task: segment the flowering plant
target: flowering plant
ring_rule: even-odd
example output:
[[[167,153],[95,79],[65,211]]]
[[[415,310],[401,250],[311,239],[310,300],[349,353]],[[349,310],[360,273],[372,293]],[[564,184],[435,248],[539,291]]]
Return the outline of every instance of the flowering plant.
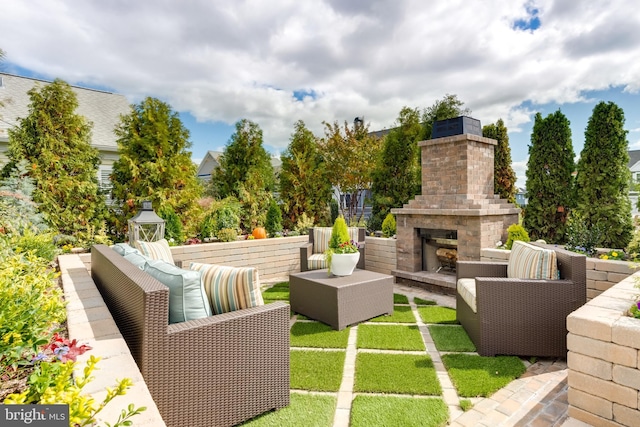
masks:
[[[351,239],[350,241],[344,242],[338,245],[338,247],[333,250],[334,255],[335,254],[343,254],[354,253],[358,252],[359,244]]]
[[[625,258],[625,253],[621,251],[612,250],[608,252],[608,253],[600,255],[600,259],[607,260],[624,260]]]

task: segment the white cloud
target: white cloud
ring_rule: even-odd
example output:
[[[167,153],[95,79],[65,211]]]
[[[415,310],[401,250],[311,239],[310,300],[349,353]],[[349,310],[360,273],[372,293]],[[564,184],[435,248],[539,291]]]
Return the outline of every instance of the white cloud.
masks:
[[[483,123],[503,118],[512,133],[530,123],[534,112],[522,102],[528,99],[532,104],[582,102],[584,91],[620,86],[631,92],[639,90],[640,62],[629,59],[640,57],[640,9],[630,0],[590,3],[544,0],[491,0],[486,2],[395,0],[345,2],[337,0],[213,2],[209,1],[171,2],[140,1],[78,2],[67,0],[37,0],[29,2],[5,2],[0,19],[0,38],[8,62],[52,77],[109,87],[135,101],[149,95],[168,101],[177,111],[189,111],[199,120],[232,123],[246,117],[261,125],[266,143],[280,150],[287,145],[295,120],[302,119],[317,134],[322,135],[322,121],[341,121],[364,115],[372,129],[389,128],[403,106],[426,108],[447,93],[457,94]],[[533,32],[513,29],[515,20],[526,19],[531,8],[537,9],[541,27]],[[313,91],[318,96],[297,100],[293,91]]]

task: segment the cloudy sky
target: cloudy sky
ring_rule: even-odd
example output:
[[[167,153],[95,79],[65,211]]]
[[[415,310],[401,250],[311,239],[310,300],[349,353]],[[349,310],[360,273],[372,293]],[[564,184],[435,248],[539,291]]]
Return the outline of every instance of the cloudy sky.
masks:
[[[6,53],[4,72],[49,79],[61,78],[72,84],[110,90],[125,95],[133,103],[151,95],[169,103],[191,131],[193,159],[201,159],[208,150],[222,150],[234,130],[233,124],[244,117],[255,122],[263,129],[265,147],[274,154],[283,151],[288,145],[294,122],[301,119],[318,137],[323,135],[322,121],[351,121],[357,116],[364,117],[372,130],[392,127],[402,106],[426,108],[446,94],[456,94],[484,125],[502,117],[509,130],[513,161],[522,186],[534,113],[546,115],[560,108],[571,122],[575,155],[583,148],[585,126],[596,101],[614,101],[625,110],[629,145],[640,150],[640,8],[635,0],[488,0],[484,1],[440,0],[281,0],[227,1],[205,0],[87,0],[0,0],[0,46]]]

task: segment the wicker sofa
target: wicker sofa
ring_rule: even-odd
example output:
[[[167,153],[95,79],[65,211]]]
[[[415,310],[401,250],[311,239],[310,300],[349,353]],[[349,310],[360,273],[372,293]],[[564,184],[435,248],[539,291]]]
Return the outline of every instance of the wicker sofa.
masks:
[[[91,252],[91,275],[124,337],[167,426],[232,426],[270,410],[284,407],[289,404],[289,325],[290,313],[289,305],[279,302],[174,324],[168,324],[169,292],[167,287],[125,259],[107,246],[95,245]]]
[[[457,318],[477,348],[478,353],[485,356],[504,355],[538,356],[567,358],[567,337],[566,319],[569,314],[586,303],[586,257],[555,246],[535,243],[535,246],[555,250],[559,279],[554,280],[534,279],[515,279],[507,278],[507,263],[463,261],[457,263],[457,278],[475,278],[476,292],[475,297],[476,309],[475,312],[458,290],[456,297]]]

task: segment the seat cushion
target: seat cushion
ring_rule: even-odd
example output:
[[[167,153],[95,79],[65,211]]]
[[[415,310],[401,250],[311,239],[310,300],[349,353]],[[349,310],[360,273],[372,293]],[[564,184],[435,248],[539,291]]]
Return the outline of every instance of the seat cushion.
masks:
[[[212,314],[210,306],[202,284],[200,272],[192,270],[185,270],[162,260],[149,260],[144,267],[144,271],[168,287],[170,292],[169,301],[169,323],[175,323],[207,317]]]
[[[252,267],[244,268],[197,263],[191,262],[190,269],[201,272],[203,286],[212,310],[216,314],[220,314],[246,308],[264,305],[263,299],[260,290],[260,286],[258,274],[258,270]]]
[[[174,264],[174,262],[170,248],[168,243],[166,239],[162,239],[155,242],[135,241],[134,245],[142,254],[152,259],[156,260],[160,259],[172,264]]]
[[[307,265],[309,270],[313,270],[322,269],[328,268],[328,264],[327,259],[325,254],[312,254],[307,260]]]
[[[476,283],[475,279],[471,278],[462,278],[457,281],[457,291],[463,299],[475,313],[477,313],[476,296]]]
[[[507,270],[507,277],[511,278],[528,279],[543,279],[550,280],[557,279],[557,261],[555,251],[538,247],[522,241],[515,241],[512,247]]]

